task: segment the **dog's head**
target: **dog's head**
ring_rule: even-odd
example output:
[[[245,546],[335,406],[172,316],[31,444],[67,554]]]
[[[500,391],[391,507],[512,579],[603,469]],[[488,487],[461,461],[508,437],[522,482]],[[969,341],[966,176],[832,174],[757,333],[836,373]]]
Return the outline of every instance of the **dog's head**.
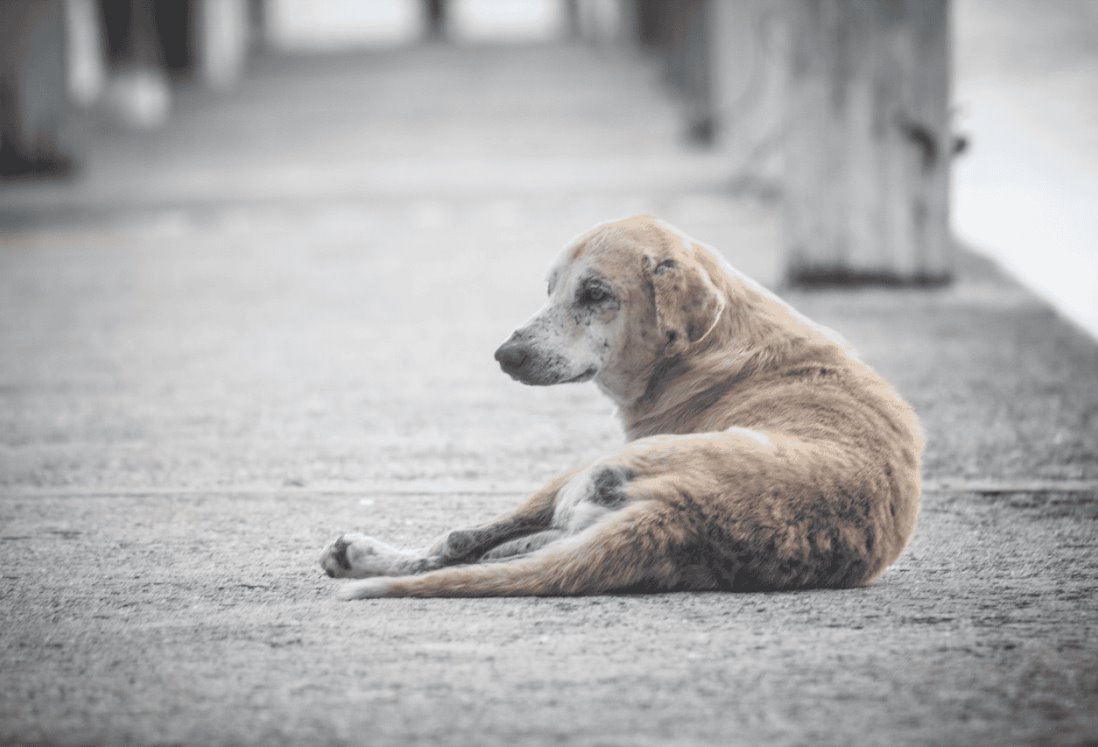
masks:
[[[594,380],[610,394],[623,393],[660,360],[684,355],[711,332],[720,318],[727,299],[713,280],[717,262],[682,235],[661,222],[647,217],[637,217],[598,226],[569,245],[548,276],[548,302],[497,350],[495,356],[504,371],[525,384],[543,385]]]

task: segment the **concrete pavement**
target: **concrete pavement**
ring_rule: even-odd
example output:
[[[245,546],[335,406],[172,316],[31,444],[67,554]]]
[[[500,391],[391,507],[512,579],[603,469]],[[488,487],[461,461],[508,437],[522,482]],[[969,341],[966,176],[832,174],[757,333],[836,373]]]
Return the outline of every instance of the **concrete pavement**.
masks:
[[[734,264],[772,284],[776,279],[774,207],[727,194],[720,155],[687,149],[653,71],[624,56],[551,46],[468,50],[433,47],[334,57],[261,59],[239,91],[223,99],[192,91],[165,132],[137,137],[91,131],[85,170],[75,183],[5,186],[0,194],[0,626],[0,741],[20,743],[278,743],[919,744],[1086,743],[1098,738],[1098,346],[984,261],[961,252],[958,282],[943,289],[784,292],[802,311],[840,331],[916,405],[928,432],[924,509],[917,537],[897,565],[870,589],[786,594],[690,594],[553,599],[335,601],[315,559],[330,536],[353,527],[408,545],[510,506],[529,488],[622,440],[607,404],[590,385],[527,389],[500,375],[490,352],[541,301],[544,271],[563,242],[596,221],[637,211],[655,212],[723,250]]]

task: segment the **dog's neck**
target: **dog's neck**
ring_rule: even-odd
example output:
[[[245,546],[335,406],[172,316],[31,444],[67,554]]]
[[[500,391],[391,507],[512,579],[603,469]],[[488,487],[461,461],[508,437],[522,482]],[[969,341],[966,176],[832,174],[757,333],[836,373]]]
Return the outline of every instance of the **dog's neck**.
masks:
[[[722,290],[729,300],[717,324],[709,334],[681,356],[657,359],[631,386],[613,387],[610,382],[600,381],[600,388],[617,404],[619,415],[629,440],[662,433],[687,433],[702,430],[698,421],[702,414],[711,411],[712,404],[732,391],[749,385],[750,381],[818,356],[840,360],[844,357],[843,343],[827,330],[813,323],[765,289],[739,276],[722,278]]]

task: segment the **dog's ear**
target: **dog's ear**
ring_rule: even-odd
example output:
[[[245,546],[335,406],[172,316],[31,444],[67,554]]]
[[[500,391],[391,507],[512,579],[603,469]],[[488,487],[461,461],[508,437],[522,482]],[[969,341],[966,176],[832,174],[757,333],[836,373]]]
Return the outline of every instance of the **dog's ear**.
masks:
[[[645,255],[644,260],[645,272],[652,286],[658,327],[666,345],[665,351],[668,356],[674,356],[682,353],[692,344],[701,340],[709,334],[716,325],[725,307],[725,301],[721,293],[702,269],[692,263],[683,263],[673,259],[658,260]]]

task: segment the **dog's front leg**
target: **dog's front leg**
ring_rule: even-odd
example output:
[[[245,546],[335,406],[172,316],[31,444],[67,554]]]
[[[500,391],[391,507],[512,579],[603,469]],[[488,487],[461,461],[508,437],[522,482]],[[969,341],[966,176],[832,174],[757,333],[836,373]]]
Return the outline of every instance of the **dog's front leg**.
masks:
[[[362,533],[353,532],[343,534],[327,546],[321,556],[320,565],[329,577],[348,578],[363,578],[381,576],[413,575],[440,568],[446,565],[441,559],[419,551],[399,549]]]
[[[548,528],[552,520],[557,494],[576,472],[572,472],[559,477],[532,495],[515,510],[482,525],[449,531],[424,550],[401,550],[362,533],[345,533],[329,544],[322,554],[319,564],[329,577],[350,578],[414,575],[457,563],[472,562],[491,549],[505,542]]]
[[[446,564],[473,561],[494,548],[506,542],[550,528],[559,492],[578,471],[572,471],[557,478],[530,496],[516,509],[500,516],[490,522],[472,527],[455,529],[445,533],[432,544],[427,552],[428,556],[443,558]]]

